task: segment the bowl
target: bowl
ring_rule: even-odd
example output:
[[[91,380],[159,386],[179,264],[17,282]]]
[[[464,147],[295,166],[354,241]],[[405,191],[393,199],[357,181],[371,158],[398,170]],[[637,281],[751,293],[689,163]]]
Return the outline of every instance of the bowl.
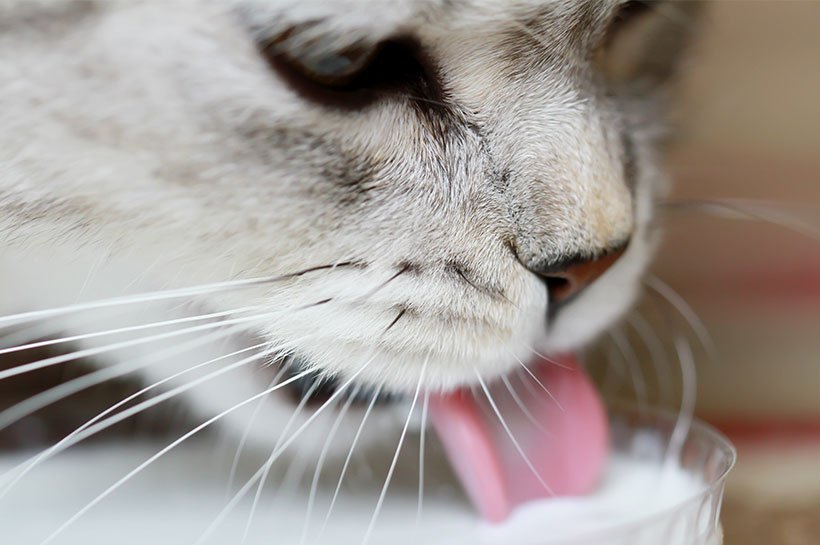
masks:
[[[721,545],[719,517],[726,477],[735,462],[735,451],[726,438],[701,422],[692,422],[687,434],[675,414],[631,408],[618,408],[610,411],[613,450],[600,490],[588,497],[550,499],[523,506],[505,523],[493,526],[479,520],[458,486],[443,455],[431,439],[427,445],[423,510],[418,516],[418,440],[408,436],[397,469],[368,544],[513,545]],[[220,442],[211,436],[177,448],[64,530],[54,544],[72,545],[99,541],[100,536],[110,535],[123,545],[135,545],[149,542],[175,545],[195,542],[226,504],[226,451],[213,447]],[[284,487],[274,475],[260,498],[253,524],[247,527],[251,496],[225,516],[206,543],[217,545],[236,542],[247,531],[245,545],[294,544],[360,545],[373,514],[384,480],[384,463],[389,463],[396,443],[382,451],[356,452],[345,486],[329,518],[327,512],[340,470],[331,463],[327,465],[309,511],[307,507],[313,466],[296,452],[294,467],[302,466],[304,478]],[[88,445],[67,451],[29,474],[3,502],[3,542],[38,543],[102,491],[164,445],[119,442],[109,445]],[[0,471],[21,462],[19,456],[0,457]],[[239,474],[245,478],[258,468],[259,460],[254,460]]]

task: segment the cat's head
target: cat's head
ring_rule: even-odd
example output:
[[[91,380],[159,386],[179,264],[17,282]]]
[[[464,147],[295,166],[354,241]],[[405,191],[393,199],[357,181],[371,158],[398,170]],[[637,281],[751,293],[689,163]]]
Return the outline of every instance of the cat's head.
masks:
[[[691,2],[602,2],[598,0],[235,0],[228,2],[105,2],[13,7],[21,21],[38,21],[0,37],[4,49],[17,44],[16,59],[25,76],[6,88],[5,132],[17,134],[11,154],[39,154],[48,191],[32,190],[30,204],[60,208],[59,226],[37,229],[39,240],[66,237],[121,253],[130,248],[171,284],[184,285],[237,278],[292,276],[250,288],[200,296],[205,306],[219,310],[252,306],[269,314],[252,328],[288,348],[300,363],[333,377],[351,377],[398,392],[412,391],[425,367],[425,386],[432,389],[472,383],[477,373],[494,378],[529,358],[535,349],[547,353],[575,349],[598,334],[631,304],[652,251],[652,203],[664,186],[655,155],[665,89],[691,27]],[[29,214],[25,197],[8,196],[18,214]]]

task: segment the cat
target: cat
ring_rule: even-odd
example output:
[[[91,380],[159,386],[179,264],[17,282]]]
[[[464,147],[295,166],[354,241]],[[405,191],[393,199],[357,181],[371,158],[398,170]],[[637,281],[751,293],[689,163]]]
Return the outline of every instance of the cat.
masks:
[[[289,384],[268,397],[258,418],[249,403],[219,420],[238,437],[247,428],[251,442],[263,443],[310,419],[310,409],[294,415],[294,404],[326,399],[345,386],[365,400],[381,400],[374,427],[398,432],[389,402],[419,391],[446,391],[500,378],[537,354],[554,355],[581,349],[620,317],[634,301],[658,238],[653,206],[669,187],[660,163],[668,98],[696,25],[698,2],[566,0],[265,0],[105,2],[1,0],[0,11],[0,311],[42,335],[69,334],[99,368],[137,371],[146,383],[167,380],[169,388],[202,378],[202,384],[183,393],[193,411],[208,419],[263,393],[277,374]],[[96,306],[91,320],[51,309],[142,294],[163,293],[143,304]],[[156,322],[165,336],[142,345],[142,325]],[[157,365],[148,360],[184,341],[189,347]],[[247,348],[263,342],[268,352],[243,366]],[[178,327],[182,324],[209,332],[198,345]],[[211,323],[231,325],[230,336],[217,337]],[[297,441],[309,446],[320,432],[308,429]],[[237,368],[206,382],[208,372],[233,365]],[[213,367],[185,371],[221,356]],[[102,329],[117,330],[117,335],[95,336]],[[351,435],[353,420],[341,426]]]

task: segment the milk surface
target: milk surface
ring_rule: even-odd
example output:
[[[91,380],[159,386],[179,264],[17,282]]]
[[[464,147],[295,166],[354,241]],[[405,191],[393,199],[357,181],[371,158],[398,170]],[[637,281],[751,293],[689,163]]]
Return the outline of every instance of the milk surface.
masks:
[[[370,544],[587,545],[720,545],[707,514],[714,507],[697,500],[680,507],[688,499],[701,496],[706,484],[677,467],[663,468],[616,453],[611,459],[600,489],[588,497],[544,500],[523,506],[503,525],[491,526],[479,521],[453,481],[442,458],[428,457],[425,493],[421,518],[417,519],[417,467],[410,463],[397,473],[370,540]],[[66,530],[54,543],[68,545],[116,544],[121,545],[186,545],[194,543],[232,496],[226,493],[226,473],[206,444],[181,447],[104,500]],[[158,445],[80,447],[60,455],[26,476],[0,503],[0,533],[3,542],[18,545],[37,544],[94,497],[158,450]],[[343,488],[326,528],[322,529],[339,469],[330,465],[319,487],[310,522],[306,523],[309,483],[314,468],[308,469],[306,483],[277,491],[279,481],[270,483],[261,498],[245,545],[291,545],[323,543],[335,545],[360,545],[377,501],[383,474],[374,475],[371,486],[354,484],[367,464],[351,465],[351,485]],[[227,515],[207,543],[222,545],[240,545],[255,489]],[[0,458],[0,475],[24,459],[18,456]]]

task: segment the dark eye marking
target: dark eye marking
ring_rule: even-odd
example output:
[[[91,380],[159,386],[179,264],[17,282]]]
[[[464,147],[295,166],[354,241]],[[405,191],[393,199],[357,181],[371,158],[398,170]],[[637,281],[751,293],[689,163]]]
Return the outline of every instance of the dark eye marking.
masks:
[[[279,76],[293,89],[308,100],[326,106],[349,109],[362,108],[389,94],[403,94],[416,100],[433,104],[442,102],[442,92],[436,70],[417,41],[411,38],[395,38],[372,45],[359,43],[340,51],[321,49],[312,51],[308,48],[301,52],[293,52],[286,46],[289,34],[285,33],[280,36],[261,45],[260,50],[263,57]]]

